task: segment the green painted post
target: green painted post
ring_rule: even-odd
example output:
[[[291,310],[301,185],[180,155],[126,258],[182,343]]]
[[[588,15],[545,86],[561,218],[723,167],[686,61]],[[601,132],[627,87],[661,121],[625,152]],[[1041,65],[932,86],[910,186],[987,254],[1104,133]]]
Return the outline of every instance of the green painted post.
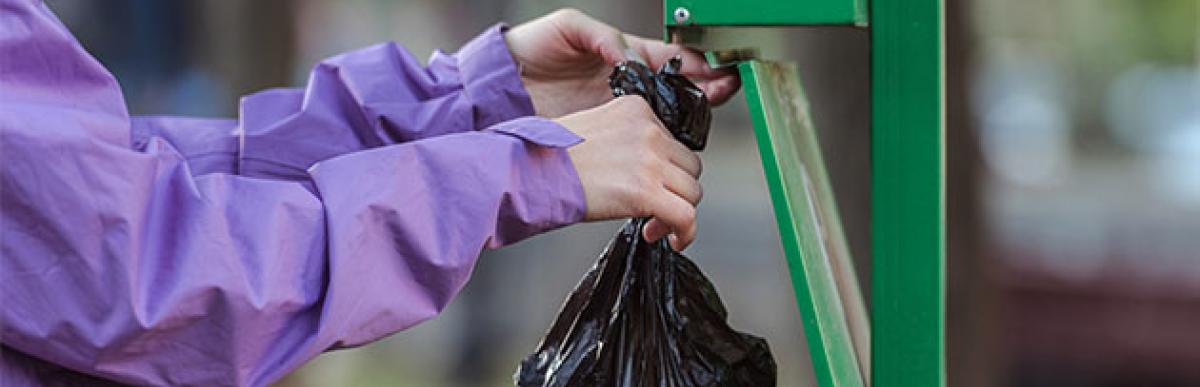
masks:
[[[872,237],[873,248],[872,293],[872,385],[879,387],[902,386],[944,386],[946,381],[944,344],[945,286],[945,213],[942,0],[872,0],[871,5],[872,70]]]
[[[845,25],[866,27],[869,19],[872,38],[872,226],[873,256],[870,361],[862,363],[874,387],[944,386],[946,382],[945,357],[945,216],[943,62],[943,0],[871,0],[868,8],[866,0],[664,0],[664,24],[668,31],[675,30],[688,43],[707,27],[728,26]],[[797,115],[785,107],[788,88],[777,89],[779,82],[763,83],[763,75],[795,73],[771,70],[765,63],[751,62],[740,65],[779,224],[809,342],[819,383],[825,386],[858,385],[851,371],[855,361],[845,341],[847,327],[836,321],[845,316],[830,306],[836,302],[830,295],[844,293],[812,274],[825,271],[813,240],[812,215],[803,213],[805,206],[796,204],[829,202],[796,187],[806,168],[793,166],[799,160],[810,168],[822,165],[819,153],[800,145],[816,140],[805,134],[810,125],[776,124]]]

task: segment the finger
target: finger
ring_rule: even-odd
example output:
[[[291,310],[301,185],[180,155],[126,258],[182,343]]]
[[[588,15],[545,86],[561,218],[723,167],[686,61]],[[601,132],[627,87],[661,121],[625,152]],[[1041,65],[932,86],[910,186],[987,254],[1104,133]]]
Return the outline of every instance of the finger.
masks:
[[[699,182],[695,177],[680,169],[667,167],[663,171],[664,187],[673,193],[689,202],[694,206],[698,204],[702,198],[702,188]]]
[[[664,143],[667,148],[665,153],[671,163],[681,169],[695,178],[698,178],[702,172],[702,163],[700,158],[697,154],[675,139],[666,133],[664,128]]]
[[[649,66],[656,69],[661,66],[674,56],[678,55],[682,57],[682,62],[680,73],[691,78],[706,79],[713,79],[728,74],[726,71],[709,67],[702,53],[676,44],[671,44],[627,34],[626,39],[633,48],[646,58]]]
[[[579,11],[571,9],[561,10],[562,15],[556,19],[556,25],[568,43],[575,49],[596,54],[603,58],[606,63],[613,65],[621,61],[625,60],[623,36],[619,30],[595,19]]]
[[[669,235],[669,242],[673,249],[677,251],[682,251],[688,247],[695,239],[697,234],[697,224],[693,221],[685,232],[675,232]]]
[[[705,93],[711,105],[721,105],[734,95],[741,86],[740,77],[731,75],[713,80],[701,82],[699,86]]]
[[[713,105],[720,105],[727,101],[740,87],[740,80],[734,67],[715,69],[708,66],[701,53],[681,46],[643,38],[627,34],[625,39],[635,46],[650,63],[650,67],[657,68],[675,55],[679,55],[683,58],[680,73],[698,82]]]
[[[675,234],[668,234],[668,242],[672,249],[678,252],[682,251],[688,247],[692,241],[687,241],[686,243]]]
[[[663,222],[656,218],[651,218],[646,224],[643,229],[643,239],[650,242],[654,242],[670,233],[670,228]]]
[[[653,217],[666,225],[668,229],[679,237],[684,246],[694,237],[695,207],[681,197],[663,188],[654,200],[654,206],[652,207]],[[654,241],[665,235],[659,226],[652,233],[647,230],[646,235],[648,241]]]

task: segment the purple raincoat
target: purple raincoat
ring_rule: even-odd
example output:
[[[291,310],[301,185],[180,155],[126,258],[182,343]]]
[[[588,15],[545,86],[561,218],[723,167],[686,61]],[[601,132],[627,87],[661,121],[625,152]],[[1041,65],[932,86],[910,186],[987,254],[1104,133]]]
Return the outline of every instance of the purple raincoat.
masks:
[[[92,58],[39,0],[0,0],[0,163],[2,330],[0,386],[49,384],[264,385],[277,380],[325,350],[366,344],[436,315],[464,285],[482,248],[499,246],[582,219],[583,192],[565,149],[581,139],[553,122],[535,116],[499,27],[491,28],[453,55],[435,54],[426,67],[394,44],[383,44],[331,58],[314,67],[306,88],[269,90],[242,98],[238,120],[129,116],[115,78]]]

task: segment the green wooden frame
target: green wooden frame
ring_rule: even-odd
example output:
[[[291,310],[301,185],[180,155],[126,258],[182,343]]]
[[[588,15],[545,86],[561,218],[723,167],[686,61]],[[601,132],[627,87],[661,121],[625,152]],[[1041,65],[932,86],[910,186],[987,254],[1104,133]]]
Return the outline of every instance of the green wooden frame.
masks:
[[[754,60],[739,65],[780,233],[817,378],[821,386],[859,386],[866,380],[875,386],[945,386],[945,233],[943,24],[941,0],[872,0],[868,9],[862,0],[664,0],[664,23],[670,36],[672,30],[684,33],[685,41],[711,26],[850,25],[869,26],[871,35],[872,117],[871,147],[872,177],[872,301],[868,361],[852,355],[851,338],[854,291],[824,275],[837,265],[828,252],[844,242],[823,164],[795,70],[789,66]],[[687,21],[676,21],[672,12],[681,6],[689,9]],[[826,229],[823,239],[815,237]]]

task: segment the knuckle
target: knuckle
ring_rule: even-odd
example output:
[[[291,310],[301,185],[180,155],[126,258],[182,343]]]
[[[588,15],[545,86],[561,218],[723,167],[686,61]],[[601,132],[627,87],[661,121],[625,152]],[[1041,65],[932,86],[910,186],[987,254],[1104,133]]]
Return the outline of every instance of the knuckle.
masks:
[[[604,105],[603,104],[604,108],[615,112],[615,113],[628,116],[632,109],[628,106],[631,102],[629,96],[620,96],[611,100],[611,101]]]
[[[622,110],[628,108],[626,107],[630,102],[630,96],[625,95],[623,96],[618,96],[611,100],[608,105],[609,106],[614,109]]]
[[[655,179],[660,171],[660,162],[653,152],[644,152],[637,156],[636,163],[637,163],[636,168],[638,175],[647,180]]]
[[[654,111],[646,100],[640,97],[638,97],[636,101],[635,107],[639,116],[652,122],[657,122],[657,117]]]
[[[636,212],[645,212],[643,211],[647,206],[645,205],[646,201],[643,198],[640,187],[635,184],[619,187],[617,190],[617,197],[620,203],[624,203],[620,206],[630,208]]]
[[[648,116],[653,116],[653,113],[649,105],[644,98],[638,95],[624,95],[616,98],[620,107],[624,109],[628,109],[627,112],[634,116],[641,118],[645,118]]]
[[[553,12],[553,16],[557,18],[566,19],[575,18],[583,15],[583,12],[576,8],[572,7],[565,7],[557,10]]]
[[[682,219],[685,223],[689,225],[694,224],[696,217],[696,208],[692,206],[685,206],[685,210],[681,213]]]
[[[648,109],[644,100],[640,96],[634,95],[625,95],[615,98],[616,106],[631,115],[635,115],[644,107]]]
[[[658,126],[651,123],[645,123],[639,126],[640,131],[638,133],[639,139],[643,142],[649,144],[654,144],[663,139],[663,131]]]
[[[650,198],[654,197],[647,191],[643,190],[639,197],[640,198],[636,205],[640,210],[638,213],[639,216],[657,216],[661,211],[661,206],[654,200]]]
[[[640,197],[644,199],[651,199],[658,186],[657,180],[652,175],[652,171],[647,168],[643,167],[641,173],[638,173],[634,184],[635,185]]]
[[[654,179],[645,173],[635,173],[631,181],[627,186],[627,193],[631,200],[638,202],[649,202],[653,197]]]

